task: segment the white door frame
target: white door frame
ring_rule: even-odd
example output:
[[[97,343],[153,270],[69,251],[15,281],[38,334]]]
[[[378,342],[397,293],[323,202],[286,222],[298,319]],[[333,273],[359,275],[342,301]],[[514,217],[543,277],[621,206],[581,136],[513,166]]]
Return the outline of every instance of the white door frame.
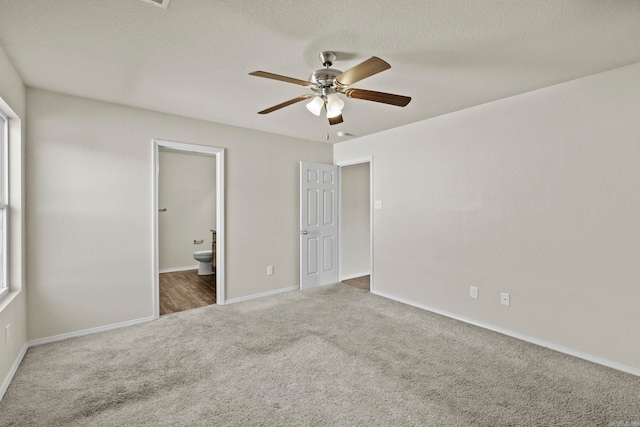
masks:
[[[153,318],[158,319],[160,315],[159,304],[159,224],[158,217],[159,207],[158,203],[159,197],[159,152],[161,147],[174,150],[209,155],[216,158],[216,290],[216,304],[225,305],[225,248],[224,187],[224,164],[225,149],[216,147],[171,141],[152,139],[152,146],[153,167],[152,176],[152,247],[153,251],[152,258],[152,288]]]
[[[370,240],[370,249],[369,253],[370,263],[370,292],[374,290],[374,265],[373,261],[374,257],[374,224],[373,220],[374,194],[374,181],[373,177],[374,165],[374,160],[373,156],[370,156],[347,160],[340,161],[335,163],[339,168],[339,182],[340,182],[338,203],[339,227],[338,238],[339,254],[342,254],[342,222],[341,186],[343,181],[342,178],[342,167],[366,163],[369,163],[370,201],[370,228],[369,232]],[[339,257],[338,266],[338,276],[340,281],[342,281],[341,264]]]

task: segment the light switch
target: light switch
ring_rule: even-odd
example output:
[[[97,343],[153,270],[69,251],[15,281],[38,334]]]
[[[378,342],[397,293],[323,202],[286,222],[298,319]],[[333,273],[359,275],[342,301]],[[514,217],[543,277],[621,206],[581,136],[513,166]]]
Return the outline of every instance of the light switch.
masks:
[[[470,286],[470,297],[474,299],[477,299],[478,297],[478,287],[474,286]]]

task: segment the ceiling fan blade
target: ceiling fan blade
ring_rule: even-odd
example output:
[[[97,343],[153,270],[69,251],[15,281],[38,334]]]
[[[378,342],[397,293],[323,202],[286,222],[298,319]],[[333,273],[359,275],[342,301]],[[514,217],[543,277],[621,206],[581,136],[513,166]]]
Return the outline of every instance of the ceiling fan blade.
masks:
[[[257,113],[260,114],[267,114],[277,110],[285,107],[302,101],[310,98],[313,96],[310,94],[306,94],[289,100],[277,105],[261,111]]]
[[[374,56],[369,59],[347,70],[335,78],[335,80],[338,86],[348,86],[361,80],[381,72],[392,67],[387,62],[377,57]]]
[[[339,124],[343,122],[343,118],[341,114],[337,116],[332,118],[328,118],[329,122],[330,125],[334,125]]]
[[[310,86],[311,84],[310,82],[302,80],[289,77],[262,71],[255,71],[248,74],[254,76],[272,79],[276,80],[295,84],[303,86]]]
[[[411,97],[374,91],[359,89],[347,89],[344,93],[347,97],[352,98],[365,100],[388,104],[391,105],[403,107],[407,105],[411,101]]]

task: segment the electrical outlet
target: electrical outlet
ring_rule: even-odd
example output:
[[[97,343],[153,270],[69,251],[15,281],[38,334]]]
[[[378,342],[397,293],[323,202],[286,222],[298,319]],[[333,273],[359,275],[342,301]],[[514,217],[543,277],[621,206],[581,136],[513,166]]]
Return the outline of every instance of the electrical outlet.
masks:
[[[9,324],[5,326],[5,344],[8,344],[10,339],[10,324]]]
[[[378,210],[382,209],[382,201],[380,200],[375,200],[374,204],[374,208]]]
[[[501,293],[501,298],[500,300],[502,305],[510,306],[510,295],[507,293]]]
[[[474,286],[470,286],[470,297],[474,299],[477,299],[478,297],[478,287]]]
[[[267,275],[273,275],[274,273],[274,267],[272,266],[267,266]]]

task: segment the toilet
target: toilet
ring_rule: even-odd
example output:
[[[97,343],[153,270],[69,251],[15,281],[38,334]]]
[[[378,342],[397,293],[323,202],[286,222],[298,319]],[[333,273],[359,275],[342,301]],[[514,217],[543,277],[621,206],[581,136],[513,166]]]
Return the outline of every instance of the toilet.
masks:
[[[198,269],[198,275],[213,275],[212,264],[213,250],[203,250],[201,251],[197,251],[193,252],[194,259],[200,262]]]

